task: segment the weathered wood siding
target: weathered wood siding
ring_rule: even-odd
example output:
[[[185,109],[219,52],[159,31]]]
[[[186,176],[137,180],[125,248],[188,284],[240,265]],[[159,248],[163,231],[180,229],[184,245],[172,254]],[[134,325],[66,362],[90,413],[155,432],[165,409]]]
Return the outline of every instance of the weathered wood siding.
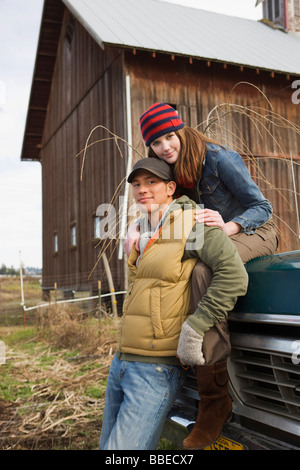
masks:
[[[83,151],[89,134],[96,126],[103,125],[116,134],[124,137],[126,120],[124,114],[125,107],[123,61],[122,53],[116,48],[102,51],[80,24],[66,12],[64,20],[44,131],[42,151],[43,199],[43,287],[50,288],[56,282],[59,289],[78,289],[91,288],[96,289],[98,279],[102,280],[104,288],[107,284],[102,262],[94,269],[100,247],[96,246],[98,242],[94,236],[94,218],[99,204],[110,203],[116,189],[125,174],[126,160],[126,148],[120,143],[121,151],[125,157],[122,159],[116,144],[111,140],[95,144],[87,150],[82,181],[80,177],[83,163]],[[122,287],[123,279],[123,262],[117,260],[114,239],[107,251],[108,257],[113,256],[111,264],[116,289]],[[111,137],[106,130],[98,129],[93,133],[90,143]],[[76,246],[71,246],[70,228],[76,224]],[[58,251],[54,252],[54,235],[58,236]]]

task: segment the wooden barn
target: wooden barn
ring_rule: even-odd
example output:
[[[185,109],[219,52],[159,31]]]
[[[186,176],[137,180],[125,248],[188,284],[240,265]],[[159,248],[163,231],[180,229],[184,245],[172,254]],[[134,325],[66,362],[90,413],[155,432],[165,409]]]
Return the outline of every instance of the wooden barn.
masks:
[[[98,279],[102,281],[103,289],[108,290],[106,259],[116,291],[126,288],[125,260],[120,239],[128,221],[127,210],[132,204],[130,190],[124,182],[126,173],[137,159],[146,154],[139,127],[139,117],[146,108],[157,101],[167,102],[176,108],[187,125],[194,126],[234,148],[242,155],[251,174],[274,206],[274,217],[280,236],[279,251],[299,249],[300,134],[300,66],[299,1],[264,1],[265,20],[255,21],[213,13],[157,0],[45,0],[21,159],[40,161],[42,166],[43,214],[43,289],[48,292],[56,285],[67,294],[77,290],[96,291]]]

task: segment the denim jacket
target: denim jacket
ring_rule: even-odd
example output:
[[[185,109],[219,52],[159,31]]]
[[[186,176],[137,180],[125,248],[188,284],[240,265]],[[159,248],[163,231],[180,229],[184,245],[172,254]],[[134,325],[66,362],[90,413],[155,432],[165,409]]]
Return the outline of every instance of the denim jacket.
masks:
[[[242,226],[241,231],[249,234],[253,234],[257,228],[266,223],[272,217],[272,205],[263,195],[258,187],[252,179],[240,155],[232,150],[208,143],[206,156],[203,167],[203,171],[201,179],[197,183],[198,203],[202,204],[207,208],[218,211],[222,216],[225,223],[231,221],[238,223]]]

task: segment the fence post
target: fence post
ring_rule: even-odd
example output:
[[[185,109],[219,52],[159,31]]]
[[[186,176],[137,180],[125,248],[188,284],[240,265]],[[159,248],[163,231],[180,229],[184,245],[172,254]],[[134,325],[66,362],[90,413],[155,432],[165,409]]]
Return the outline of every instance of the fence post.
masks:
[[[54,282],[54,299],[56,305],[57,299],[57,282]]]
[[[24,292],[23,275],[23,267],[21,259],[21,252],[19,252],[20,258],[20,274],[21,292],[21,303],[23,315],[23,327],[26,328],[26,314],[24,306],[25,306],[24,296]]]
[[[3,341],[0,341],[0,365],[3,364],[7,363],[6,362],[5,349],[6,351],[5,344]]]

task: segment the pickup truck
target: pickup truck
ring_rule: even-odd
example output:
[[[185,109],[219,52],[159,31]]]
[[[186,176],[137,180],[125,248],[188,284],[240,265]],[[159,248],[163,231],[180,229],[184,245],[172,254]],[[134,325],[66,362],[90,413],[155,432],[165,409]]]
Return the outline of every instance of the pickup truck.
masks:
[[[247,294],[239,299],[233,311],[229,314],[228,321],[231,337],[232,350],[228,363],[228,370],[230,378],[230,394],[233,401],[233,420],[224,426],[222,434],[217,441],[206,449],[215,450],[300,450],[300,250],[253,259],[245,265],[249,276],[249,285]],[[163,435],[179,447],[192,428],[196,418],[199,399],[195,377],[191,369],[165,424]]]

